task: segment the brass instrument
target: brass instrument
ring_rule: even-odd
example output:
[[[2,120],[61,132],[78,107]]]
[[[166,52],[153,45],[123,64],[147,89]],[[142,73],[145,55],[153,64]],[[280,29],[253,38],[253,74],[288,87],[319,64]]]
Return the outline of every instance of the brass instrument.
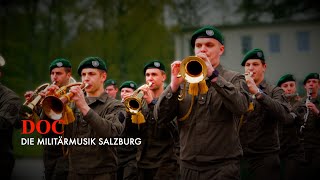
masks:
[[[36,89],[33,93],[33,94],[30,99],[30,100],[25,101],[21,108],[19,112],[22,117],[26,119],[31,119],[33,115],[34,108],[43,100],[43,97],[38,93],[46,91],[50,85],[49,83],[45,83],[36,88]],[[52,83],[55,84],[55,83],[56,82]]]
[[[64,109],[64,105],[68,103],[70,100],[70,99],[74,94],[71,92],[66,93],[67,88],[69,88],[73,86],[80,86],[83,91],[84,89],[89,85],[84,83],[78,82],[74,83],[72,83],[62,87],[55,92],[54,95],[46,96],[43,101],[42,103],[42,107],[45,114],[50,118],[54,120],[60,120],[62,116]]]
[[[136,90],[134,91],[132,95],[124,100],[124,104],[127,109],[128,112],[132,114],[136,114],[141,110],[142,106],[144,93],[141,91],[141,87],[145,86],[150,87],[152,84],[152,82],[148,82],[150,83],[144,85],[140,87]]]
[[[189,94],[194,95],[192,96],[198,95],[198,82],[200,86],[200,93],[203,94],[207,92],[208,91],[208,87],[206,85],[204,81],[207,75],[207,67],[205,63],[201,58],[194,56],[190,56],[182,60],[180,67],[180,71],[177,77],[181,77],[185,79],[184,88],[181,92],[178,97],[178,100],[181,101],[183,100],[185,96],[186,86],[186,82],[190,83],[189,90]]]
[[[187,82],[192,83],[198,83],[205,79],[205,78],[207,74],[207,68],[205,63],[201,58],[194,56],[190,56],[182,60],[180,67],[180,71],[178,77],[183,77]]]

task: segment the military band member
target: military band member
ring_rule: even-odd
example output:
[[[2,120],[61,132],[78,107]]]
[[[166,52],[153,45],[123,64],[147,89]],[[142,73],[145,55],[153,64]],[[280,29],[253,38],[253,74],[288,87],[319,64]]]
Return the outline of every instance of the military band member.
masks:
[[[74,86],[69,90],[75,95],[71,97],[79,111],[75,113],[77,118],[73,125],[72,138],[82,139],[85,138],[92,138],[101,139],[116,137],[120,136],[124,128],[124,122],[126,117],[126,113],[124,105],[120,101],[110,97],[106,93],[103,86],[104,82],[107,78],[107,68],[105,63],[100,57],[87,57],[78,65],[78,73],[81,77],[82,81],[86,86],[85,90],[86,96],[80,86]],[[82,179],[90,180],[103,179],[112,179],[116,180],[117,161],[116,147],[111,145],[102,145],[96,140],[95,144],[85,145],[79,145],[79,144],[70,146],[69,153],[70,170],[69,175],[69,179],[81,180]]]
[[[58,179],[67,179],[68,175],[68,171],[69,167],[68,166],[67,147],[60,145],[44,145],[43,156],[44,165],[45,173],[45,177],[47,180]],[[72,66],[69,60],[64,58],[57,58],[51,62],[49,66],[50,78],[52,83],[49,88],[45,92],[41,92],[42,95],[49,94],[64,86],[68,85],[69,83],[73,83],[76,81],[72,77]],[[37,106],[35,110],[36,110],[41,119],[45,120],[49,120],[51,122],[55,121],[47,117],[43,111],[41,106]],[[47,134],[43,134],[43,138],[57,138],[62,135],[57,134],[50,130]],[[59,123],[57,126],[57,131],[61,132],[63,128],[65,133],[69,130],[64,125]],[[32,91],[27,91],[24,96],[27,100],[31,97],[33,93]],[[41,128],[45,133],[45,124],[41,124]],[[34,116],[34,120],[37,121],[35,117]]]
[[[116,99],[117,98],[117,94],[118,90],[117,83],[116,81],[112,79],[109,79],[104,82],[104,87],[107,94],[111,97],[112,97]]]
[[[18,112],[20,108],[21,104],[20,99],[16,93],[4,85],[0,83],[0,176],[4,179],[11,179],[12,171],[14,167],[15,160],[13,152],[13,145],[12,141],[13,135],[13,131],[15,126],[19,120]],[[2,69],[6,62],[0,54],[0,77],[2,77]]]
[[[124,146],[117,146],[117,150],[119,162],[117,173],[117,179],[120,180],[137,180],[138,176],[136,155],[137,151],[137,147],[132,145],[128,146],[126,145],[122,145]],[[126,81],[121,84],[119,88],[122,101],[123,103],[126,98],[127,98],[132,95],[134,91],[138,88],[136,83],[133,81]],[[128,138],[135,138],[137,137],[138,127],[132,124],[131,116],[129,114],[126,119],[126,125],[121,137]]]
[[[188,180],[201,179],[199,180],[216,179],[240,179],[240,157],[243,156],[237,129],[240,115],[246,112],[249,104],[249,97],[242,87],[246,86],[244,76],[237,72],[228,70],[220,64],[220,58],[224,51],[224,41],[223,36],[219,30],[211,26],[206,26],[193,33],[191,40],[191,45],[194,50],[194,54],[205,62],[207,70],[207,74],[206,83],[209,89],[206,94],[202,94],[192,97],[188,93],[182,101],[178,101],[178,96],[181,89],[187,88],[182,85],[184,79],[178,76],[180,69],[181,61],[174,61],[171,65],[171,83],[162,94],[157,105],[156,115],[159,123],[174,119],[175,116],[179,118],[178,124],[180,136],[180,167],[181,179]]]
[[[290,114],[288,114],[286,119],[279,122],[279,128],[280,150],[280,158],[282,169],[282,179],[288,180],[292,180],[297,179],[297,180],[302,179],[302,165],[305,160],[303,147],[300,141],[298,134],[300,127],[298,116],[296,115],[295,110],[300,102],[300,98],[296,91],[297,85],[295,78],[292,74],[286,74],[281,77],[277,82],[277,86],[282,88],[284,90],[287,100],[290,104],[292,109]]]
[[[140,124],[138,134],[142,141],[141,145],[138,146],[137,157],[138,179],[142,180],[163,179],[170,179],[175,180],[178,176],[178,168],[177,159],[175,156],[175,144],[173,136],[175,134],[176,129],[175,125],[170,122],[161,124],[156,120],[153,113],[154,111],[154,107],[160,95],[164,89],[164,83],[166,79],[165,67],[164,64],[157,60],[146,63],[143,71],[145,78],[146,84],[151,84],[151,86],[142,86],[141,89],[144,93],[143,97],[146,102],[142,108],[142,112],[147,122]]]
[[[309,73],[305,78],[303,82],[306,92],[306,96],[302,100],[297,110],[298,115],[302,121],[301,123],[302,127],[300,128],[300,132],[302,136],[305,153],[306,162],[305,179],[320,179],[320,173],[319,175],[320,169],[320,116],[319,112],[320,108],[320,99],[318,93],[320,85],[319,74],[317,73]]]
[[[279,87],[274,86],[268,83],[265,79],[265,74],[267,67],[263,51],[260,49],[252,49],[245,54],[241,64],[244,67],[246,75],[246,81],[249,89],[249,93],[252,95],[254,107],[254,110],[245,114],[240,131],[240,137],[244,155],[244,159],[248,164],[248,168],[250,179],[262,180],[263,179],[280,179],[280,166],[279,153],[280,147],[278,133],[278,123],[280,120],[284,120],[289,112],[283,90]]]

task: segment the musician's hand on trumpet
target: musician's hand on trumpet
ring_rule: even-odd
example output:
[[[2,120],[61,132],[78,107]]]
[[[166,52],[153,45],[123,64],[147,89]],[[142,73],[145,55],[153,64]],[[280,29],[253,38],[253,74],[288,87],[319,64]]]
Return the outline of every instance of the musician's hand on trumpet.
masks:
[[[173,92],[176,92],[178,89],[180,85],[184,80],[179,73],[180,73],[180,69],[181,61],[174,61],[171,65],[171,81],[170,85]]]
[[[143,98],[144,98],[147,104],[150,104],[152,102],[153,98],[153,96],[151,92],[150,87],[152,84],[152,82],[149,82],[149,83],[142,86],[137,89],[140,89],[144,94]]]
[[[205,63],[207,67],[207,77],[210,77],[212,74],[214,70],[213,66],[210,61],[208,57],[205,53],[200,53],[196,54],[196,56],[202,59]]]
[[[55,93],[58,89],[59,91],[59,86],[58,86],[54,84],[53,84],[49,86],[47,90],[40,93],[39,94],[44,97],[47,96],[51,95],[55,95]]]
[[[34,93],[33,91],[27,91],[24,95],[25,98],[27,102],[31,101],[32,99],[32,97]]]
[[[254,80],[252,76],[253,74],[253,72],[249,72],[251,71],[247,72],[243,75],[245,75],[245,79],[250,93],[254,95],[255,94],[257,94],[259,90],[258,89],[257,85],[256,85]]]
[[[72,86],[69,91],[69,92],[73,93],[73,96],[69,99],[73,101],[74,101],[75,105],[77,106],[84,116],[87,114],[90,109],[90,108],[86,102],[85,97],[83,90],[84,89],[79,86]]]

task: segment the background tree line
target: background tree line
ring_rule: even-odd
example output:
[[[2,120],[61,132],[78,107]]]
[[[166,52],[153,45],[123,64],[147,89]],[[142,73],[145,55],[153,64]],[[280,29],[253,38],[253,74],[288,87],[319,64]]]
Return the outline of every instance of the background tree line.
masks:
[[[203,24],[204,20],[208,20],[208,13],[219,11],[230,17],[241,14],[241,22],[252,22],[261,21],[262,16],[269,15],[272,21],[288,19],[294,15],[301,13],[309,12],[313,15],[319,16],[319,6],[315,4],[311,0],[305,1],[294,0],[295,4],[288,0],[271,0],[267,1],[251,0],[244,0],[240,1],[232,0],[225,1],[221,0],[128,0],[70,0],[66,1],[58,0],[0,0],[0,52],[7,62],[4,71],[4,76],[1,81],[22,96],[26,90],[33,90],[41,84],[50,81],[48,69],[50,61],[61,56],[72,61],[74,77],[80,82],[80,78],[76,73],[77,66],[86,56],[101,56],[107,63],[109,69],[108,77],[115,79],[120,83],[126,80],[133,80],[139,83],[144,83],[144,77],[141,70],[146,62],[156,59],[163,61],[169,70],[170,63],[174,57],[174,34],[189,28],[196,28]],[[211,19],[210,24],[215,25],[218,21]],[[220,23],[228,23],[229,20],[223,21]],[[168,26],[170,21],[175,23]]]

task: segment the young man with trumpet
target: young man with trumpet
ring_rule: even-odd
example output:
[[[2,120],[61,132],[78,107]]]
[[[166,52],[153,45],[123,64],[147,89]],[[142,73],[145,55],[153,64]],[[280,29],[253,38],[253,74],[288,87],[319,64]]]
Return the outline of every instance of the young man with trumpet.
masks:
[[[300,102],[301,99],[296,90],[297,86],[296,80],[292,74],[285,74],[277,81],[277,86],[282,88],[284,90],[286,99],[290,104],[292,108],[290,112],[285,120],[279,121],[279,126],[278,128],[280,144],[280,150],[279,154],[282,172],[282,179],[287,180],[296,180],[303,179],[302,174],[302,165],[305,160],[305,156],[303,147],[298,134],[301,125],[298,117],[295,111]]]
[[[139,90],[143,96],[142,113],[145,119],[145,123],[139,124],[134,126],[139,126],[138,131],[138,135],[141,139],[141,145],[138,146],[136,160],[137,158],[138,176],[138,180],[168,179],[176,180],[178,176],[178,168],[177,159],[175,156],[175,145],[174,138],[171,136],[177,135],[175,125],[170,122],[161,124],[157,122],[153,114],[155,105],[160,95],[164,89],[164,83],[166,79],[165,67],[163,63],[157,60],[146,63],[143,72],[145,76],[146,84],[140,87]]]
[[[117,173],[117,179],[120,180],[137,180],[138,176],[136,155],[137,151],[137,147],[135,146],[129,146],[124,145],[120,146],[117,146],[118,159],[119,161]],[[133,95],[134,91],[138,88],[136,83],[133,81],[126,81],[121,84],[119,88],[120,92],[121,101],[124,102],[126,98],[127,98]],[[138,128],[137,126],[132,124],[132,120],[130,114],[126,117],[125,125],[126,123],[125,128],[121,136],[121,137],[128,138],[137,138]]]
[[[67,179],[68,173],[68,160],[66,152],[67,152],[67,147],[60,145],[44,145],[43,156],[44,165],[45,171],[45,179]],[[60,88],[76,81],[72,77],[72,67],[70,61],[64,58],[57,58],[50,63],[49,67],[50,77],[52,84],[38,94],[43,97],[42,99],[56,91]],[[40,119],[48,120],[53,123],[54,121],[47,116],[43,111],[43,108],[39,101],[34,110],[36,114],[33,116],[33,120],[37,121],[40,115]],[[58,138],[61,134],[55,134],[51,129],[48,133],[43,135],[44,138]],[[65,127],[65,125],[57,123],[57,129],[60,133],[64,128],[64,134],[68,134],[68,128]],[[24,94],[27,101],[30,101],[32,96],[34,92],[29,91]],[[41,124],[41,129],[45,128],[45,124]]]
[[[104,61],[98,57],[87,57],[78,65],[78,73],[81,77],[82,81],[86,86],[84,95],[83,90],[78,86],[71,87],[70,92],[74,94],[71,99],[75,104],[77,108],[76,116],[76,120],[74,123],[71,137],[79,139],[84,138],[96,138],[96,143],[89,145],[75,145],[69,146],[69,156],[70,168],[69,179],[81,180],[82,179],[98,179],[111,179],[116,180],[117,161],[117,155],[115,146],[107,145],[101,145],[97,142],[99,138],[108,138],[119,137],[123,131],[126,115],[126,111],[124,106],[120,101],[110,97],[106,93],[103,84],[107,77],[107,67]]]
[[[21,104],[19,96],[13,91],[4,85],[0,83],[0,176],[4,179],[11,179],[12,171],[14,167],[15,160],[13,152],[13,143],[12,145],[13,132],[15,125],[20,121],[19,117],[17,113],[19,111]],[[6,62],[0,54],[0,77],[2,77],[2,69]]]
[[[320,173],[319,175],[320,167],[320,98],[318,94],[320,85],[320,78],[318,73],[309,73],[305,78],[303,82],[306,91],[306,95],[301,101],[296,111],[302,122],[300,122],[301,126],[300,131],[305,152],[306,166],[304,171],[305,179],[320,179]]]
[[[249,103],[249,98],[242,87],[246,86],[244,76],[239,73],[225,69],[220,63],[220,58],[224,51],[224,41],[223,36],[219,30],[212,26],[205,26],[194,32],[191,38],[191,45],[194,50],[194,54],[203,61],[205,68],[205,72],[201,72],[208,89],[206,93],[202,92],[198,95],[192,95],[188,94],[179,98],[179,91],[188,90],[189,82],[184,86],[182,82],[185,81],[180,72],[181,68],[188,69],[183,66],[181,61],[174,61],[171,65],[171,83],[161,95],[158,101],[155,115],[159,124],[177,117],[178,121],[180,136],[180,169],[181,179],[187,180],[200,179],[240,179],[240,159],[242,151],[237,129],[239,121],[239,117],[247,110]],[[203,73],[207,74],[204,77]]]
[[[267,66],[265,62],[264,54],[261,49],[252,49],[246,53],[241,63],[245,70],[246,76],[245,76],[248,89],[253,101],[254,110],[245,114],[244,116],[242,125],[240,131],[240,139],[244,155],[243,159],[248,165],[242,169],[249,171],[250,179],[260,180],[267,179],[273,179],[275,180],[280,178],[280,168],[279,151],[280,149],[278,133],[278,122],[286,119],[289,112],[288,104],[284,95],[284,91],[279,87],[269,84],[265,79],[265,73]]]

